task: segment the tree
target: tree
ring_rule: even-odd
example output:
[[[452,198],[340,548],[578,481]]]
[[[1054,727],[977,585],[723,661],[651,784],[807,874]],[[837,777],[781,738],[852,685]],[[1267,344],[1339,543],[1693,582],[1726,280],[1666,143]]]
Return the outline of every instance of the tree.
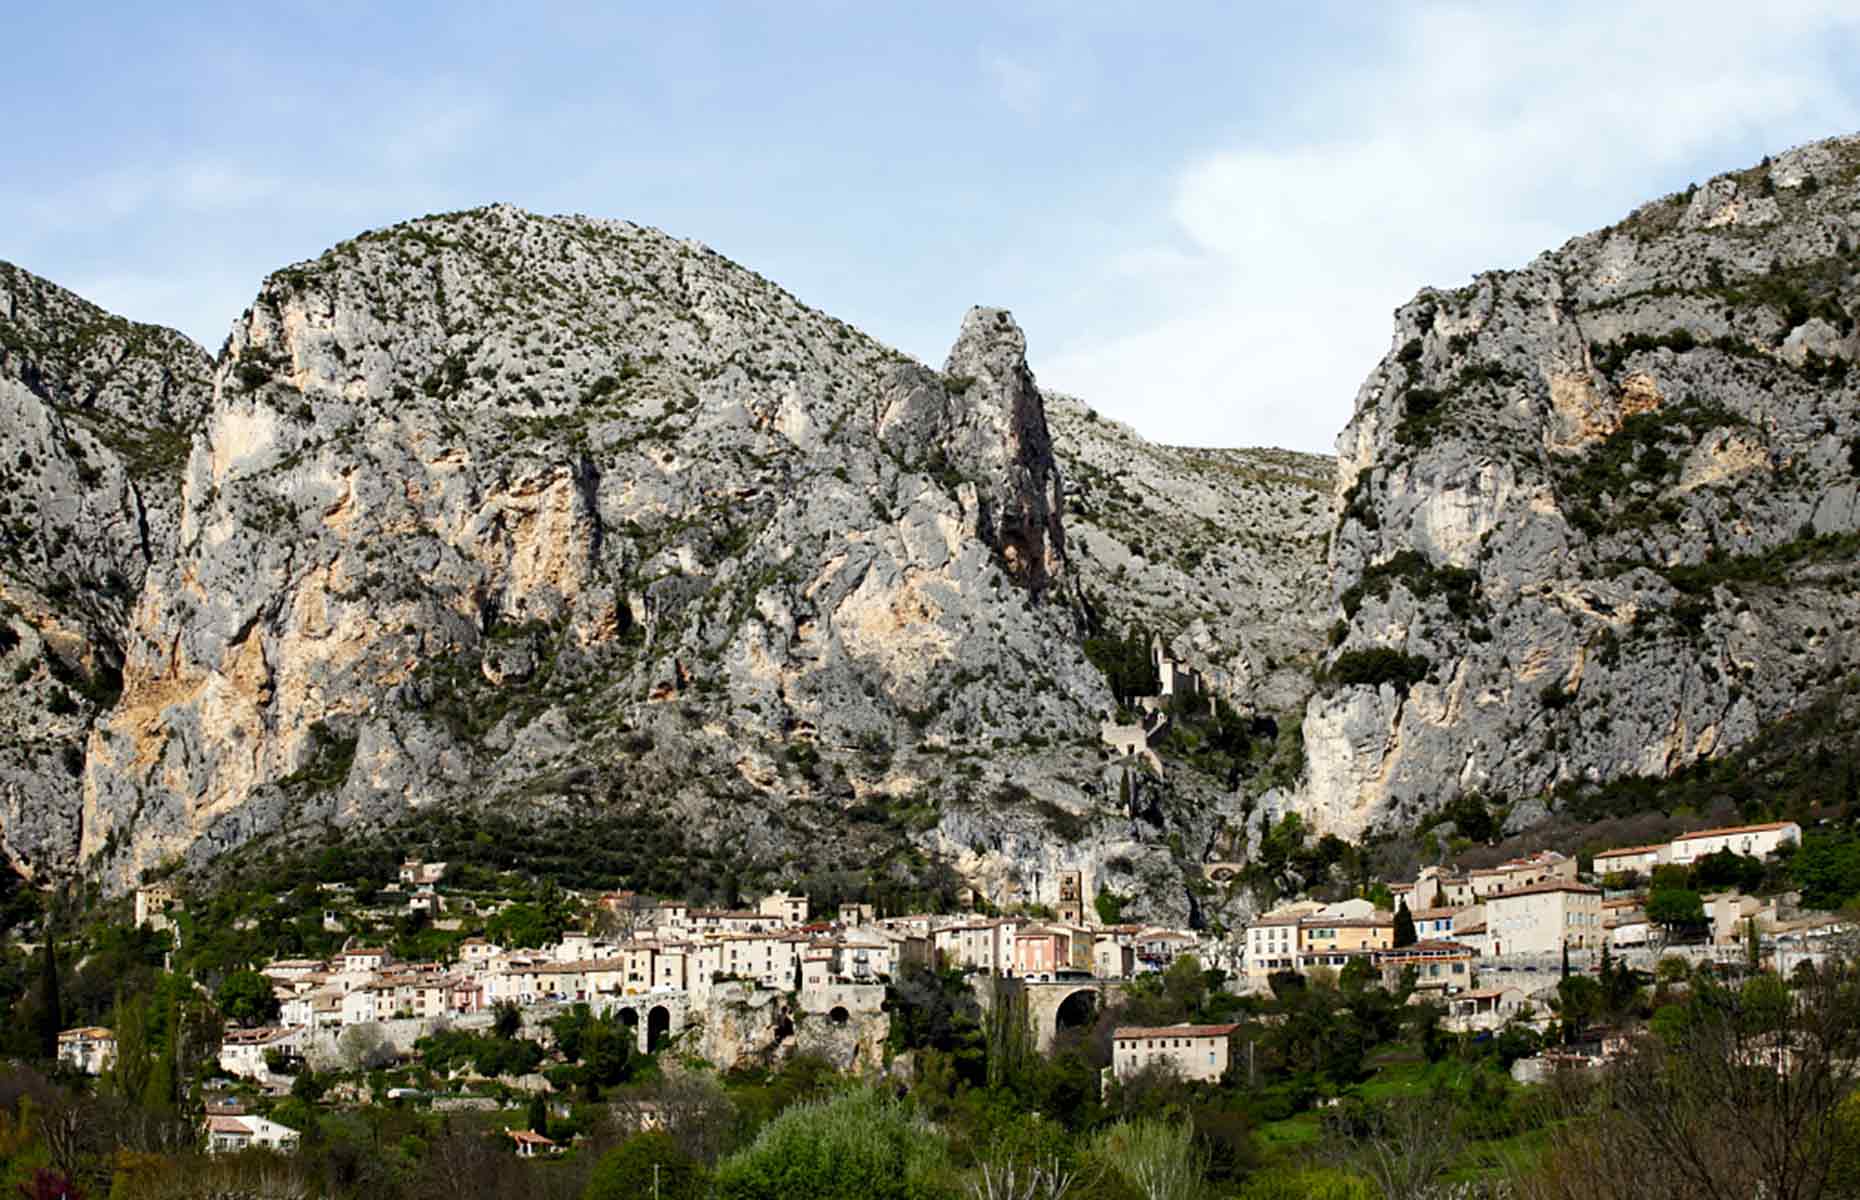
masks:
[[[1207,995],[1206,975],[1197,956],[1189,953],[1177,954],[1163,973],[1162,981],[1164,993],[1180,1013],[1180,1020],[1192,1020],[1202,1007]]]
[[[934,1128],[901,1103],[874,1089],[859,1089],[824,1100],[793,1105],[764,1126],[752,1144],[718,1164],[715,1194],[722,1200],[914,1200],[929,1193],[946,1166],[948,1146]]]
[[[1669,937],[1675,934],[1694,932],[1703,928],[1706,922],[1702,901],[1697,892],[1683,888],[1664,888],[1651,892],[1646,908],[1648,920],[1667,929]]]
[[[514,1038],[520,1032],[523,1022],[522,1012],[518,1005],[509,1001],[502,1001],[495,1005],[494,1012],[493,1031],[497,1037],[506,1040]]]
[[[1192,1125],[1178,1121],[1147,1120],[1117,1123],[1099,1132],[1093,1143],[1094,1156],[1114,1170],[1145,1200],[1193,1200],[1202,1193],[1207,1158],[1194,1139]]]
[[[532,1131],[546,1136],[548,1131],[548,1110],[546,1100],[540,1092],[531,1096],[527,1110],[527,1126]]]
[[[374,1021],[351,1026],[343,1031],[338,1040],[338,1048],[348,1066],[355,1070],[368,1070],[381,1067],[393,1061],[397,1056],[380,1025]]]
[[[1779,981],[1763,977],[1735,995],[1702,978],[1677,1019],[1662,1008],[1654,1023],[1661,1037],[1641,1040],[1601,1078],[1601,1094],[1568,1095],[1566,1119],[1549,1121],[1551,1144],[1540,1175],[1516,1192],[1523,1198],[1644,1196],[1649,1180],[1659,1180],[1659,1194],[1679,1200],[1808,1200],[1852,1193],[1830,1190],[1830,1180],[1853,1144],[1840,1105],[1860,1081],[1860,989],[1850,972],[1836,968],[1809,979],[1789,998]]]
[[[280,1005],[269,979],[257,971],[244,970],[229,973],[214,996],[222,1013],[229,1019],[243,1026],[260,1025],[276,1019],[280,1011]]]
[[[656,1130],[635,1135],[600,1158],[592,1173],[581,1200],[630,1200],[656,1196],[663,1200],[701,1200],[708,1192],[707,1172],[667,1133]]]
[[[1420,1200],[1437,1195],[1436,1184],[1455,1164],[1466,1144],[1452,1106],[1415,1101],[1395,1102],[1372,1113],[1357,1158],[1360,1168],[1375,1184],[1381,1195],[1389,1200]]]
[[[1414,945],[1418,939],[1413,918],[1405,899],[1399,903],[1394,920],[1394,947],[1400,948]]]
[[[41,1057],[48,1061],[56,1060],[58,1049],[58,1035],[62,1030],[63,1023],[55,938],[49,934],[42,949],[36,1030],[38,1046]]]

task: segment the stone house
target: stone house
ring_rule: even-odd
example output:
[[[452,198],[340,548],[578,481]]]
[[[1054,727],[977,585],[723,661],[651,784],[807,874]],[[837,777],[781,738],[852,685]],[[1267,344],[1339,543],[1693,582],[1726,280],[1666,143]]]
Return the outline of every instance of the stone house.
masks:
[[[719,949],[718,970],[727,976],[755,981],[758,985],[774,990],[793,990],[796,986],[802,953],[808,943],[804,934],[768,933],[719,935],[714,939]]]
[[[1637,907],[1630,906],[1604,911],[1604,927],[1609,945],[1618,950],[1647,946],[1651,938],[1651,926],[1644,912]]]
[[[1079,935],[1077,930],[1055,924],[1034,924],[1021,929],[1015,935],[1012,973],[1024,978],[1050,978],[1060,971],[1076,971],[1088,973],[1092,970],[1092,951],[1094,938]]]
[[[1565,946],[1573,950],[1599,949],[1604,933],[1601,914],[1601,894],[1598,888],[1568,880],[1557,879],[1490,895],[1485,902],[1487,931],[1493,956],[1560,954]]]
[[[287,1151],[297,1146],[300,1136],[298,1131],[267,1118],[253,1115],[230,1116],[216,1115],[206,1118],[207,1148],[209,1153],[226,1153],[255,1148],[265,1148]]]
[[[450,863],[444,862],[429,863],[416,859],[411,859],[402,863],[399,869],[398,876],[400,884],[417,887],[430,887],[439,883]]]
[[[1200,674],[1183,660],[1177,659],[1161,640],[1160,635],[1153,635],[1151,650],[1152,663],[1157,673],[1159,681],[1159,694],[1164,697],[1200,695],[1205,689],[1204,682]]]
[[[267,1078],[271,1073],[267,1063],[267,1051],[293,1058],[301,1055],[305,1031],[302,1027],[278,1026],[252,1029],[231,1029],[224,1034],[217,1058],[221,1070],[232,1076],[257,1079]]]
[[[1669,843],[1620,848],[1596,854],[1592,861],[1593,874],[1598,878],[1610,875],[1633,875],[1650,876],[1655,867],[1669,861],[1671,847]]]
[[[1365,917],[1333,917],[1317,913],[1304,919],[1300,935],[1301,949],[1299,958],[1300,968],[1319,966],[1341,968],[1353,956],[1388,948],[1393,945],[1394,923],[1392,915],[1383,913]]]
[[[1495,867],[1468,872],[1474,898],[1484,899],[1493,895],[1512,892],[1551,882],[1576,882],[1578,871],[1578,860],[1553,851],[1545,850],[1524,858],[1509,860]]]
[[[668,942],[659,944],[655,951],[652,964],[653,978],[652,990],[686,990],[693,978],[690,969],[691,945],[685,942]]]
[[[332,962],[337,973],[352,975],[362,975],[379,971],[394,961],[392,955],[387,949],[379,947],[364,947],[340,951]]]
[[[323,960],[301,959],[273,960],[261,969],[261,973],[276,984],[289,985],[297,981],[313,975],[320,975],[326,971],[327,965]]]
[[[147,927],[157,932],[169,930],[172,926],[171,913],[182,911],[184,903],[173,885],[165,881],[143,885],[136,890],[134,900],[134,921],[137,927]]]
[[[1709,925],[1711,943],[1722,946],[1739,944],[1747,935],[1747,921],[1756,920],[1761,928],[1774,925],[1775,909],[1754,897],[1744,895],[1736,891],[1727,891],[1701,897]]]
[[[1780,821],[1749,825],[1702,830],[1677,837],[1672,841],[1670,859],[1675,864],[1688,865],[1699,858],[1725,850],[1741,855],[1762,859],[1773,853],[1785,842],[1801,844],[1802,829],[1795,821]]]
[[[1228,1068],[1230,1061],[1230,1040],[1239,1025],[1181,1025],[1160,1027],[1118,1027],[1112,1034],[1112,1070],[1116,1079],[1125,1080],[1152,1065],[1165,1065],[1186,1081],[1218,1082]]]
[[[1193,935],[1179,931],[1153,928],[1144,930],[1135,937],[1133,945],[1138,971],[1151,972],[1165,970],[1177,955],[1193,948],[1197,940]]]
[[[1015,935],[1024,923],[1015,917],[998,919],[971,921],[939,929],[933,935],[934,948],[939,962],[945,966],[1000,975],[1012,972]]]
[[[1456,914],[1461,910],[1451,907],[1431,907],[1410,912],[1417,940],[1427,940],[1452,938]]]
[[[100,1076],[114,1064],[117,1045],[113,1031],[104,1027],[79,1027],[60,1032],[57,1036],[57,1057],[60,1064],[87,1075]]]
[[[1136,958],[1133,946],[1115,936],[1101,935],[1095,939],[1093,947],[1093,974],[1100,979],[1128,979],[1135,974]]]
[[[460,961],[471,970],[483,969],[494,959],[504,953],[504,948],[488,941],[481,937],[470,937],[460,943],[459,949]]]
[[[1275,971],[1294,970],[1303,947],[1300,935],[1303,918],[1316,909],[1315,905],[1304,904],[1282,908],[1257,919],[1249,924],[1245,932],[1244,972],[1252,983],[1263,983]]]
[[[1447,940],[1424,940],[1405,947],[1388,949],[1373,953],[1371,961],[1380,973],[1385,986],[1392,988],[1398,986],[1404,973],[1411,967],[1414,972],[1414,984],[1417,991],[1456,992],[1471,986],[1478,953],[1472,947],[1462,942]]]
[[[1530,1007],[1524,990],[1514,986],[1499,986],[1462,992],[1447,999],[1447,1026],[1458,1031],[1467,1032],[1498,1029]]]
[[[807,923],[810,913],[810,898],[805,895],[794,895],[781,890],[764,897],[758,904],[758,912],[763,916],[788,925],[802,925]]]

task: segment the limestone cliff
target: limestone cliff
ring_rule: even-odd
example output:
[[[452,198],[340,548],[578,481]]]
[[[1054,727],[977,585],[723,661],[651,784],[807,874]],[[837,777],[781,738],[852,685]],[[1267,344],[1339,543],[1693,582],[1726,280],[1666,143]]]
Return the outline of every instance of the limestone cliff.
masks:
[[[117,363],[114,386],[68,395],[11,381],[73,375],[45,353],[13,357],[38,326],[10,314],[6,428],[63,420],[78,432],[40,439],[68,458],[93,426],[104,447],[43,489],[83,512],[84,543],[43,535],[38,553],[109,584],[90,609],[34,607],[8,664],[40,652],[22,636],[88,615],[83,644],[105,647],[110,686],[55,736],[74,749],[54,774],[32,757],[1,818],[9,855],[59,873],[80,867],[112,890],[172,861],[199,865],[254,839],[385,820],[430,805],[512,805],[563,812],[647,807],[714,854],[772,879],[828,870],[922,875],[933,852],[999,894],[1052,902],[1061,871],[1082,870],[1160,915],[1189,916],[1199,861],[1238,825],[1238,791],[1193,770],[1125,785],[1096,738],[1111,696],[1080,648],[1096,617],[1088,593],[1127,590],[1144,617],[1241,695],[1318,644],[1309,605],[1256,638],[1247,621],[1300,589],[1231,569],[1203,588],[1188,563],[1107,566],[1098,484],[1069,493],[1066,464],[1139,498],[1151,482],[1200,497],[1208,533],[1255,499],[1286,508],[1283,550],[1311,571],[1318,547],[1301,498],[1322,460],[1258,478],[1239,460],[1151,448],[1068,402],[1056,437],[1017,326],[1002,309],[971,310],[940,373],[899,355],[698,244],[625,223],[491,207],[372,232],[268,277],[215,363],[174,335],[144,330],[97,361]],[[1088,501],[1085,560],[1068,545],[1067,507]],[[1146,455],[1145,478],[1125,477],[1100,460],[1111,453]],[[6,586],[44,597],[49,574],[19,570]],[[52,320],[60,346],[101,313]],[[1153,520],[1167,530],[1174,505],[1157,501]]]
[[[1860,304],[1860,138],[1816,143],[1653,203],[1516,271],[1492,272],[1455,291],[1425,290],[1398,312],[1391,351],[1364,384],[1341,438],[1330,583],[1336,623],[1320,689],[1304,712],[1308,775],[1296,796],[1279,796],[1263,811],[1293,808],[1345,837],[1397,824],[1467,791],[1509,804],[1512,828],[1537,820],[1556,784],[1668,773],[1742,743],[1860,662],[1855,557],[1860,518],[1860,386],[1854,316]]]
[[[205,352],[177,333],[119,319],[11,264],[0,263],[0,501],[0,782],[0,828],[10,865],[29,874],[68,865],[78,835],[78,789],[89,732],[99,712],[114,703],[120,684],[132,606],[147,574],[170,553],[179,513],[179,477],[190,434],[209,401],[211,361]]]

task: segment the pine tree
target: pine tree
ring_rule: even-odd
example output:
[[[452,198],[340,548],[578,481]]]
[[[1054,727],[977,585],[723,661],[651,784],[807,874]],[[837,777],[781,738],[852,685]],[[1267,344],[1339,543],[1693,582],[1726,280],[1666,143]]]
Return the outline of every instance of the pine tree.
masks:
[[[1418,939],[1413,917],[1404,898],[1399,903],[1394,920],[1394,947],[1400,948],[1414,945]]]

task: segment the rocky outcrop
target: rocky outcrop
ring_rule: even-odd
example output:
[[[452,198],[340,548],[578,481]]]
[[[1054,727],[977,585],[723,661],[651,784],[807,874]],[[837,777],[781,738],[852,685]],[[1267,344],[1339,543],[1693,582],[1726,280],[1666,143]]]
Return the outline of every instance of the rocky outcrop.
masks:
[[[30,605],[9,667],[65,638],[77,679],[101,656],[109,686],[48,736],[66,748],[54,777],[38,752],[6,799],[4,839],[14,860],[87,871],[112,890],[170,862],[199,865],[252,840],[390,820],[431,805],[507,805],[562,815],[640,807],[746,878],[799,879],[825,871],[922,882],[950,865],[987,886],[1051,904],[1060,872],[1081,869],[1133,892],[1133,912],[1189,917],[1198,857],[1239,821],[1234,784],[1195,774],[1126,785],[1095,736],[1111,696],[1080,648],[1098,615],[1087,592],[1139,594],[1143,621],[1211,659],[1237,693],[1275,676],[1242,629],[1267,603],[1224,575],[1204,612],[1182,565],[1109,567],[1094,545],[1081,563],[1067,539],[1068,465],[1141,493],[1106,457],[1150,452],[1128,431],[1091,430],[1075,401],[1055,437],[1018,328],[1005,310],[972,309],[941,373],[906,359],[697,244],[621,222],[537,216],[497,206],[375,231],[269,277],[214,363],[180,339],[95,314],[10,321],[4,418],[64,473],[37,482],[89,540],[34,534],[48,568],[8,574],[9,597],[84,569],[102,583],[90,608]],[[1217,525],[1255,482],[1159,450],[1170,484],[1215,497],[1196,519]],[[88,353],[12,355],[40,327],[65,348],[90,323],[109,384],[52,392],[27,380],[92,370]],[[1109,536],[1080,511],[1088,543]]]
[[[1118,631],[1132,623],[1160,634],[1178,655],[1208,676],[1220,694],[1269,714],[1296,713],[1307,698],[1330,618],[1325,558],[1336,464],[1332,459],[1282,450],[1181,448],[1151,444],[1126,425],[1102,417],[1075,397],[1048,396],[1047,411],[1067,489],[1065,520],[1075,573],[1102,623]]]
[[[1457,291],[1426,290],[1398,312],[1390,353],[1365,382],[1342,436],[1329,569],[1336,620],[1322,686],[1304,712],[1308,774],[1297,795],[1275,795],[1260,816],[1295,807],[1322,829],[1348,836],[1399,825],[1463,792],[1508,804],[1512,828],[1538,819],[1557,784],[1670,773],[1733,748],[1805,702],[1860,661],[1854,560],[1860,526],[1860,385],[1854,315],[1860,308],[1860,139],[1815,144],[1642,207],[1618,225],[1578,238],[1520,270],[1485,274]]]
[[[10,264],[0,263],[0,497],[0,673],[0,823],[8,862],[29,876],[68,867],[78,836],[80,782],[91,725],[119,692],[132,608],[146,575],[171,553],[178,518],[180,464],[208,400],[211,363],[205,352],[177,333],[120,319]]]

